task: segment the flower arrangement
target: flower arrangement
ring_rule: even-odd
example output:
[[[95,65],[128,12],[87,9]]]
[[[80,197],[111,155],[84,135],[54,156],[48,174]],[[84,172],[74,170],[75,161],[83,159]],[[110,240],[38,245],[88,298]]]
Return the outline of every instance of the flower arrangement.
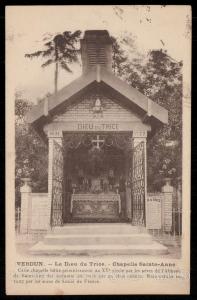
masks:
[[[30,178],[32,173],[34,170],[35,169],[30,167],[29,159],[25,159],[23,162],[23,166],[22,168],[18,168],[16,171],[17,175],[16,173],[16,178]]]
[[[159,171],[160,174],[164,177],[170,177],[170,178],[174,177],[174,174],[175,176],[177,170],[174,167],[172,162],[171,159],[167,158],[165,158],[162,162],[161,167]]]

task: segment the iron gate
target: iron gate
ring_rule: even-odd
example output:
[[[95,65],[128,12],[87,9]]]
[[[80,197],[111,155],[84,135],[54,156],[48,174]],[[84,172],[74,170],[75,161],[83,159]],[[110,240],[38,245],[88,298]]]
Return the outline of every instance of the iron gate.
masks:
[[[62,225],[63,221],[63,215],[62,217],[63,211],[62,212],[63,198],[63,148],[55,141],[53,141],[53,159],[52,164],[53,162],[52,173],[52,197],[51,218],[51,226],[58,226]]]
[[[132,188],[131,186],[132,192],[132,224],[135,225],[140,225],[145,226],[145,144],[142,140],[133,150],[132,165]]]

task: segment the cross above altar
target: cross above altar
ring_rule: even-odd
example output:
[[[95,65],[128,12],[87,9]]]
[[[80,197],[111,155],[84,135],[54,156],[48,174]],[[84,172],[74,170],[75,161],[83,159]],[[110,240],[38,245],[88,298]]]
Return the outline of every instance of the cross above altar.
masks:
[[[105,140],[104,139],[100,139],[99,136],[100,135],[97,135],[95,140],[94,138],[92,141],[92,143],[96,143],[96,148],[99,149],[100,149],[100,144],[103,144]]]

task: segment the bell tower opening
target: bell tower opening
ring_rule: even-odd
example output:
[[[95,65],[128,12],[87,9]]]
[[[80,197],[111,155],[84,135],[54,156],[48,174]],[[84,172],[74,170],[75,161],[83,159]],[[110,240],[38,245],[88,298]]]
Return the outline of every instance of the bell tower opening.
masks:
[[[81,41],[81,51],[82,63],[83,73],[84,73],[88,72],[91,68],[97,65],[102,65],[100,66],[104,67],[110,71],[112,71],[112,43],[111,39],[107,30],[87,30],[89,31],[85,31],[84,37]]]

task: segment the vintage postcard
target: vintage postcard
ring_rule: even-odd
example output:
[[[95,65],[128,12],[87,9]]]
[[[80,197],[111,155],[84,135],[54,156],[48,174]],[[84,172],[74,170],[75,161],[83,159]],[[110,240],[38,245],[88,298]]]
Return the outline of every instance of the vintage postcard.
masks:
[[[6,291],[7,295],[81,295],[114,294],[190,294],[190,170],[191,56],[191,7],[182,5],[166,6],[133,5],[117,6],[6,6]]]

